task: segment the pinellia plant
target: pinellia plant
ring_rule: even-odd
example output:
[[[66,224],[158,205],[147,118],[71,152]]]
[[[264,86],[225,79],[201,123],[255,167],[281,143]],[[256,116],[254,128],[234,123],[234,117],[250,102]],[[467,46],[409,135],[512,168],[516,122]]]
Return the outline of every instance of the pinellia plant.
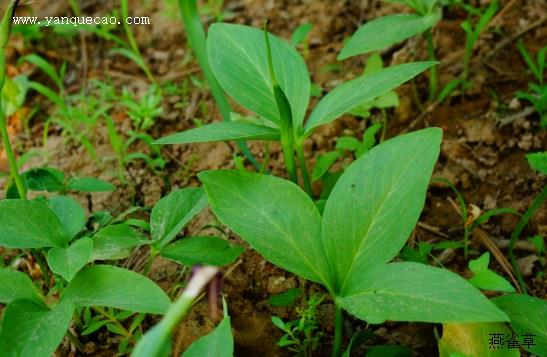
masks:
[[[430,176],[439,152],[441,133],[439,129],[431,128],[396,137],[374,148],[358,159],[343,173],[326,202],[322,217],[311,199],[295,184],[280,178],[253,173],[229,170],[201,172],[198,176],[204,185],[212,210],[221,221],[239,235],[268,260],[293,273],[324,286],[336,303],[336,326],[333,356],[339,355],[342,338],[342,309],[369,323],[380,323],[386,320],[438,322],[461,322],[506,321],[507,316],[486,299],[481,293],[462,278],[449,271],[416,263],[390,263],[402,247],[413,229],[421,213]]]
[[[268,33],[245,26],[229,24],[215,24],[210,27],[207,39],[207,51],[210,68],[223,89],[239,103],[264,119],[256,123],[242,122],[225,122],[215,123],[189,130],[157,140],[155,144],[175,144],[235,140],[254,140],[281,141],[285,165],[289,176],[293,182],[298,182],[296,158],[297,156],[305,189],[311,196],[311,184],[303,149],[303,143],[314,131],[317,127],[327,124],[359,105],[390,91],[435,64],[435,62],[418,62],[401,65],[379,70],[369,75],[356,78],[337,87],[320,100],[304,124],[304,118],[310,98],[310,78],[303,59],[294,48],[284,41]]]

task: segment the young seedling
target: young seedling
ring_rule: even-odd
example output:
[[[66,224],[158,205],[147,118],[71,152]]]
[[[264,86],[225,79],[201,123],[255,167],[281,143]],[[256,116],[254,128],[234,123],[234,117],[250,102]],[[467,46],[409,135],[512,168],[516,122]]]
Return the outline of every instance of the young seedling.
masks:
[[[416,263],[389,263],[401,249],[417,222],[424,204],[429,179],[438,155],[441,138],[441,129],[431,128],[396,137],[373,148],[350,165],[339,179],[326,202],[322,217],[311,199],[295,184],[280,178],[235,170],[207,171],[197,175],[204,185],[212,209],[218,219],[240,236],[269,261],[299,276],[323,285],[336,303],[335,335],[333,345],[333,356],[340,356],[343,320],[342,309],[367,322],[376,324],[388,320],[401,321],[458,322],[507,321],[507,316],[498,309],[475,288],[459,276],[447,270]]]
[[[464,60],[464,68],[461,77],[462,93],[471,85],[468,81],[469,69],[469,64],[480,35],[487,27],[499,8],[499,0],[493,0],[485,11],[483,12],[479,9],[475,9],[469,6],[463,7],[471,14],[476,14],[479,18],[474,28],[471,21],[467,20],[462,23],[461,26],[466,35],[466,40]]]
[[[293,182],[297,182],[298,176],[295,155],[298,159],[303,183],[307,193],[311,195],[311,184],[303,149],[303,143],[318,127],[329,123],[358,105],[378,97],[391,90],[435,64],[434,62],[419,62],[400,65],[380,70],[367,76],[362,76],[347,82],[337,87],[320,100],[304,124],[304,118],[310,98],[310,79],[304,62],[295,49],[282,40],[265,32],[245,26],[228,24],[213,24],[210,29],[207,41],[207,52],[210,66],[220,84],[229,95],[245,107],[268,121],[268,126],[238,122],[224,122],[207,125],[176,134],[157,140],[155,144],[175,144],[235,140],[264,140],[281,142],[287,172]]]
[[[404,3],[416,12],[412,14],[395,14],[382,17],[369,21],[358,29],[345,44],[342,50],[338,56],[338,60],[343,60],[358,55],[380,50],[419,34],[424,34],[426,38],[427,42],[428,57],[430,61],[436,61],[435,51],[432,34],[432,28],[442,17],[440,0],[385,0],[387,1]],[[429,100],[432,101],[435,97],[437,89],[437,78],[436,67],[432,66],[429,70]]]
[[[478,258],[469,262],[468,266],[474,276],[468,281],[478,288],[485,290],[507,292],[511,293],[516,291],[515,290],[512,285],[504,278],[488,268],[490,257],[490,253],[486,252]]]
[[[518,41],[517,46],[521,55],[531,71],[538,83],[529,83],[528,86],[530,90],[529,92],[520,91],[516,93],[516,98],[526,100],[532,104],[540,116],[540,126],[545,129],[547,126],[547,85],[544,85],[544,72],[546,64],[547,46],[538,51],[535,62],[530,54],[522,42],[523,41]]]

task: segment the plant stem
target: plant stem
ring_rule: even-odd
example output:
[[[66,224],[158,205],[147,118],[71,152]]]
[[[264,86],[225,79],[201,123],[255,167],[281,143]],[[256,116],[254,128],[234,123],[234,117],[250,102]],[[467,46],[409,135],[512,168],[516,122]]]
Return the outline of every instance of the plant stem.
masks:
[[[304,188],[307,194],[311,197],[313,197],[313,193],[309,174],[304,154],[302,142],[297,140],[296,149],[299,161],[300,168],[302,175],[304,186]]]
[[[199,17],[196,0],[179,0],[179,6],[185,28],[187,35],[187,39],[196,56],[199,65],[209,85],[214,100],[220,111],[224,121],[231,122],[231,108],[225,95],[224,91],[218,82],[211,69],[208,62],[206,48],[206,39],[205,32]],[[242,153],[251,164],[259,171],[261,170],[261,165],[254,157],[250,151],[245,141],[237,141],[237,145]]]
[[[527,294],[526,284],[525,283],[517,263],[516,258],[514,254],[514,248],[516,243],[519,238],[522,231],[525,227],[529,221],[547,198],[547,185],[542,190],[540,194],[535,198],[527,210],[520,219],[511,235],[509,245],[509,252],[510,260],[514,270],[521,289],[524,294]]]
[[[26,196],[26,190],[21,179],[7,129],[7,123],[1,102],[0,104],[0,134],[2,139],[2,143],[9,163],[10,173],[15,182],[20,198],[25,200]],[[11,22],[17,0],[11,0],[0,24],[0,92],[1,94],[5,82],[6,58],[5,51],[9,38],[11,30]]]
[[[83,343],[79,341],[77,337],[68,329],[66,332],[66,335],[72,344],[75,346],[79,353],[83,353],[85,349],[85,347]]]
[[[429,70],[430,74],[429,79],[429,101],[433,101],[436,95],[437,87],[437,71],[436,66],[431,66]],[[431,28],[426,31],[427,46],[429,61],[436,61],[435,51],[433,41],[432,32]]]
[[[294,183],[298,184],[298,177],[297,173],[296,166],[294,151],[294,141],[292,133],[282,133],[281,138],[281,142],[283,153],[284,160],[287,172],[290,178]]]
[[[335,303],[335,332],[332,352],[331,357],[340,357],[342,339],[343,335],[343,312],[340,306]]]
[[[32,256],[33,257],[40,268],[42,275],[48,289],[49,290],[51,282],[51,275],[47,264],[45,260],[42,256],[42,253],[37,249],[31,249],[30,252]]]

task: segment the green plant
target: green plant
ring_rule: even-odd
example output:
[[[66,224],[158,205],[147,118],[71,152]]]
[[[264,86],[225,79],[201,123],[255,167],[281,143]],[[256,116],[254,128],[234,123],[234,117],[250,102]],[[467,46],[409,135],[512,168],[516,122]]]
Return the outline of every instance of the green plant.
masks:
[[[73,342],[78,340],[68,329],[76,310],[91,307],[98,311],[102,306],[142,313],[163,314],[169,306],[170,301],[166,294],[153,282],[135,272],[108,265],[93,264],[93,261],[111,258],[114,250],[108,237],[112,237],[113,232],[119,232],[118,238],[128,247],[146,244],[145,237],[125,225],[108,225],[95,231],[87,228],[84,210],[71,198],[64,196],[54,196],[47,200],[8,199],[0,201],[0,246],[21,249],[32,252],[35,259],[39,262],[45,285],[46,297],[24,273],[7,269],[0,270],[0,302],[7,304],[2,321],[2,329],[0,333],[0,355],[50,356],[66,333]]]
[[[188,283],[186,288],[177,300],[168,311],[163,319],[146,334],[139,343],[132,354],[133,357],[146,357],[165,356],[169,355],[171,348],[170,339],[179,323],[188,313],[194,303],[199,299],[199,295],[201,291],[218,273],[218,269],[210,266],[199,267]],[[222,357],[233,357],[234,344],[230,326],[230,318],[227,313],[227,309],[225,301],[223,301],[224,309],[224,318],[212,332],[196,341],[181,355],[184,357],[200,357],[206,355]]]
[[[540,126],[543,128],[547,128],[547,85],[544,85],[544,72],[546,64],[547,47],[544,47],[537,52],[536,61],[533,60],[530,54],[522,42],[523,41],[518,41],[517,47],[522,57],[538,83],[529,83],[528,86],[530,90],[529,92],[519,91],[516,93],[516,97],[527,101],[533,105],[540,117]]]
[[[486,252],[478,258],[469,262],[468,264],[469,268],[473,273],[473,277],[468,281],[478,288],[486,290],[509,292],[515,292],[515,290],[507,280],[488,268],[490,257],[490,253]]]
[[[487,222],[494,216],[502,214],[513,214],[518,215],[517,211],[511,208],[500,208],[489,210],[475,217],[470,216],[467,207],[467,205],[463,196],[451,181],[444,178],[435,178],[435,181],[445,183],[456,195],[459,207],[459,211],[463,226],[464,232],[463,243],[464,253],[464,257],[467,258],[469,251],[469,238],[474,229]]]
[[[345,44],[342,50],[338,56],[338,60],[341,60],[358,55],[380,50],[419,34],[424,34],[427,42],[428,57],[431,62],[436,60],[431,28],[440,20],[442,15],[441,8],[442,3],[438,0],[386,0],[386,1],[403,3],[413,9],[417,13],[409,14],[395,14],[382,17],[369,21],[355,32]],[[437,78],[436,67],[432,66],[429,70],[429,101],[434,100],[437,89]]]
[[[17,188],[20,197],[26,197],[26,191],[20,177],[15,156],[12,147],[8,133],[3,101],[0,101],[0,135],[2,140],[2,144],[6,153],[8,159],[11,179],[13,179]],[[11,0],[8,5],[4,15],[0,24],[0,93],[3,93],[3,89],[6,81],[6,58],[5,49],[9,39],[11,28],[11,19],[13,15],[17,0]]]
[[[438,155],[441,138],[441,130],[432,128],[397,137],[373,148],[348,167],[337,182],[326,202],[322,217],[311,199],[295,184],[280,178],[235,170],[201,172],[198,176],[204,185],[212,210],[221,221],[245,240],[269,261],[295,274],[324,286],[336,303],[336,324],[332,355],[339,356],[342,339],[342,309],[369,323],[380,323],[386,320],[405,321],[456,322],[506,321],[507,317],[465,280],[450,271],[416,263],[389,263],[402,247],[417,222],[423,206],[429,178]]]
[[[163,99],[162,91],[157,85],[153,85],[148,88],[146,93],[137,101],[128,90],[124,89],[121,96],[121,105],[125,107],[129,116],[132,120],[136,128],[142,130],[146,130],[153,126],[155,122],[155,118],[163,113],[163,108],[160,106]]]
[[[212,95],[220,111],[224,121],[231,122],[231,108],[226,97],[224,92],[210,66],[208,59],[206,47],[206,41],[205,32],[200,20],[197,8],[197,4],[196,0],[178,0],[181,15],[187,34],[189,45],[193,49],[199,65],[211,90]],[[237,145],[242,153],[257,170],[261,169],[260,165],[251,153],[247,145],[244,141],[237,141]]]
[[[486,28],[498,10],[499,6],[499,0],[493,0],[485,11],[474,8],[469,5],[465,5],[464,7],[469,13],[479,17],[479,18],[474,27],[469,19],[461,23],[461,26],[466,35],[466,40],[463,71],[461,77],[462,91],[469,87],[470,83],[468,81],[469,63],[473,54],[475,47],[480,35]]]
[[[322,333],[318,331],[320,327],[317,321],[316,310],[323,300],[323,297],[317,294],[313,294],[308,299],[305,307],[296,309],[300,318],[285,323],[281,318],[273,316],[272,319],[273,324],[285,333],[278,342],[279,347],[285,347],[296,354],[296,356],[312,356],[314,351],[317,349]]]
[[[213,24],[210,29],[207,41],[207,52],[210,66],[220,84],[235,100],[267,121],[269,125],[262,125],[239,122],[225,122],[206,125],[157,140],[155,144],[174,144],[234,140],[258,140],[277,141],[281,143],[285,165],[289,176],[295,182],[299,182],[295,155],[298,159],[304,187],[311,196],[311,184],[303,149],[303,144],[316,128],[329,123],[358,105],[378,97],[432,66],[435,62],[419,62],[406,64],[380,70],[367,76],[362,76],[342,84],[321,99],[304,125],[304,117],[310,97],[310,79],[305,65],[300,55],[290,46],[280,39],[265,32],[245,26],[225,24]],[[225,46],[226,42],[234,45]]]
[[[517,263],[514,251],[515,244],[520,238],[522,232],[536,212],[542,205],[547,198],[547,185],[545,185],[537,197],[532,202],[520,219],[512,233],[510,238],[509,249],[509,257],[521,289],[523,293],[527,293],[527,288]],[[547,152],[537,153],[526,155],[531,168],[542,174],[547,175]]]

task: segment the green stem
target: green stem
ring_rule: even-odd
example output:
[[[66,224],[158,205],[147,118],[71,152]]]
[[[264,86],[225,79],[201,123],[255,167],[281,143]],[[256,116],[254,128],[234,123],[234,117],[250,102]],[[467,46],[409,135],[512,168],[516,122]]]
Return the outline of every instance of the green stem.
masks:
[[[114,324],[122,331],[124,336],[130,338],[132,337],[132,335],[116,318],[108,313],[103,309],[100,307],[93,307],[93,309],[108,320]]]
[[[20,198],[25,200],[26,196],[26,190],[21,179],[7,129],[7,123],[1,102],[0,104],[0,134],[2,139],[2,143],[9,163],[10,173],[15,182]],[[17,1],[18,0],[11,0],[0,24],[0,94],[4,86],[6,73],[5,74],[6,64],[6,60],[5,49],[7,45],[11,31],[11,21]]]
[[[294,150],[294,141],[292,133],[283,133],[282,131],[281,142],[282,148],[285,166],[290,178],[294,183],[298,184],[298,178],[295,159]]]
[[[40,268],[41,272],[47,288],[49,290],[51,282],[51,275],[47,264],[45,259],[43,257],[41,252],[37,249],[31,249],[30,252],[32,256],[33,257]]]
[[[540,194],[534,199],[532,203],[527,210],[523,215],[517,224],[514,231],[512,232],[509,244],[509,252],[510,260],[516,275],[518,281],[522,291],[522,293],[527,294],[526,284],[525,283],[517,263],[516,258],[514,254],[514,248],[519,238],[521,233],[529,221],[547,198],[547,185],[542,190]]]
[[[335,304],[335,332],[332,352],[331,357],[340,357],[342,339],[343,335],[343,312],[341,308],[338,304]]]
[[[437,71],[436,66],[432,66],[429,70],[430,74],[429,79],[429,101],[433,101],[436,95],[437,87]],[[432,30],[428,29],[426,32],[427,45],[428,55],[430,61],[436,61],[435,50],[433,42]]]
[[[206,48],[206,39],[205,32],[198,13],[196,0],[179,0],[179,7],[187,35],[187,39],[196,56],[199,65],[209,85],[213,97],[220,111],[224,121],[231,122],[231,108],[225,95],[224,91],[218,82],[211,69],[208,62]],[[259,171],[261,170],[261,165],[254,157],[250,151],[245,141],[237,141],[238,148],[250,163]]]
[[[298,156],[300,168],[302,175],[304,186],[304,188],[307,194],[311,197],[313,197],[313,193],[309,174],[304,154],[302,142],[298,141],[296,145],[297,156]]]
[[[69,330],[67,330],[66,333],[66,335],[70,341],[76,348],[80,353],[84,353],[85,347],[83,343],[79,341],[77,337]]]

